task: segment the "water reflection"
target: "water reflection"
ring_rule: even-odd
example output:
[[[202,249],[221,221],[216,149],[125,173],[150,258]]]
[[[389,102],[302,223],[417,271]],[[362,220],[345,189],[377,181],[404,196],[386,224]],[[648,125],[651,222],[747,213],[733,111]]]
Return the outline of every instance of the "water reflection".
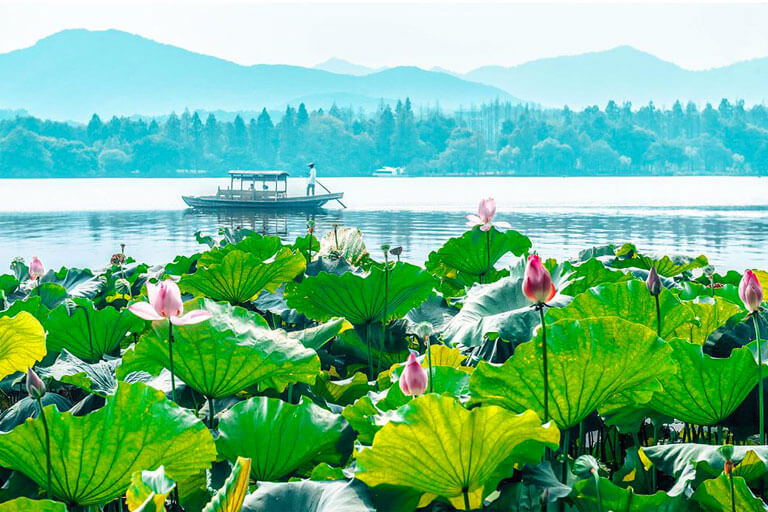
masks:
[[[289,239],[305,234],[308,219],[314,218],[318,235],[331,230],[334,223],[360,227],[370,251],[377,251],[382,243],[404,246],[403,259],[420,264],[449,237],[465,231],[465,221],[461,212],[395,210],[381,211],[322,210],[314,214],[277,212],[180,210],[176,211],[113,211],[36,213],[0,213],[0,263],[4,269],[13,257],[38,255],[51,267],[62,265],[97,267],[107,263],[111,254],[117,251],[120,243],[126,243],[128,254],[141,261],[160,263],[169,261],[177,254],[201,250],[194,237],[196,230],[214,234],[220,227],[243,227]],[[532,239],[535,250],[547,257],[564,258],[574,256],[579,250],[604,243],[632,241],[642,249],[672,253],[705,254],[721,268],[765,267],[764,250],[768,243],[768,211],[760,209],[740,210],[672,210],[582,209],[552,211],[531,210],[497,215],[500,220],[505,220]]]

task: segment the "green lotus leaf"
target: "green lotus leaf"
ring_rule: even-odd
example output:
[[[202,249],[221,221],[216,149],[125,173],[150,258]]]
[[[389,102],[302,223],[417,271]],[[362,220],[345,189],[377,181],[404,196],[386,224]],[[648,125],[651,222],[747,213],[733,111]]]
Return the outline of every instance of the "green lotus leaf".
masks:
[[[540,323],[539,314],[531,306],[531,302],[522,294],[522,278],[510,278],[501,279],[488,285],[476,285],[468,291],[462,308],[447,324],[443,332],[443,338],[451,345],[478,346],[485,342],[485,334],[496,333],[503,339],[515,345],[530,340],[534,330]]]
[[[705,297],[722,299],[741,307],[742,303],[738,294],[738,283],[735,285],[727,284],[722,286],[718,286],[713,289],[708,285],[706,286],[695,282],[687,281],[681,284],[681,288],[678,292],[679,297],[684,300],[691,300]]]
[[[288,384],[300,382],[311,385],[320,371],[320,361],[314,350],[307,348],[281,331],[274,331],[258,325],[258,315],[239,307],[216,303],[207,299],[200,299],[185,306],[209,310],[213,318],[198,324],[174,328],[174,369],[176,376],[193,389],[210,398],[220,398],[229,396],[255,385],[265,388],[270,387],[282,392]],[[156,376],[163,368],[170,369],[170,363],[167,343],[168,337],[168,322],[155,322],[151,331],[145,334],[134,347],[125,352],[118,374],[121,378],[132,372],[144,371]]]
[[[692,509],[684,496],[671,497],[663,491],[659,491],[652,495],[636,494],[632,487],[623,488],[616,485],[606,478],[599,478],[599,487],[602,507],[598,504],[595,479],[589,478],[575,483],[571,497],[580,512],[598,512],[602,511],[623,512],[684,512]]]
[[[649,328],[614,317],[604,317],[579,320],[566,320],[547,325],[546,335],[548,352],[549,380],[549,414],[560,428],[569,428],[576,425],[613,396],[622,393],[629,393],[649,399],[651,391],[660,391],[661,387],[657,380],[663,380],[676,370],[669,355],[671,348]],[[480,361],[470,380],[471,403],[498,405],[517,412],[531,409],[544,418],[544,387],[541,340],[542,332],[540,328],[535,339],[518,346],[512,358],[500,366]]]
[[[663,379],[663,390],[654,393],[653,398],[647,405],[659,413],[686,422],[702,425],[715,425],[730,416],[748,395],[758,382],[759,368],[749,347],[743,347],[732,351],[729,358],[714,358],[703,353],[702,347],[682,340],[670,340],[669,344],[672,348],[671,356],[678,366],[678,372]]]
[[[645,457],[660,471],[676,479],[675,485],[667,492],[673,496],[682,494],[688,490],[690,485],[696,478],[697,468],[705,468],[710,475],[716,475],[723,471],[725,461],[719,451],[720,446],[714,445],[687,443],[667,444],[641,448]],[[738,446],[733,446],[733,454],[731,458],[735,463],[740,463],[748,457],[758,457],[765,465],[768,460],[768,446]]]
[[[69,298],[85,298],[92,299],[98,295],[104,287],[105,281],[102,276],[96,276],[88,269],[68,268],[62,268],[58,271],[50,271],[40,279],[41,284],[53,284],[63,287]]]
[[[76,417],[67,412],[61,413],[53,405],[44,408],[50,434],[52,469],[52,492],[55,497],[76,505],[103,505],[122,495],[130,484],[132,474],[144,468],[164,465],[168,475],[178,482],[183,482],[201,470],[208,468],[216,456],[215,446],[209,430],[191,413],[166,400],[163,393],[140,383],[131,384],[122,382],[115,395],[107,398],[105,406],[85,416]],[[45,437],[42,418],[38,417],[15,428],[12,432],[0,434],[0,465],[22,472],[44,488],[47,486]]]
[[[547,322],[553,323],[566,318],[574,320],[596,317],[614,316],[657,330],[657,320],[655,300],[649,293],[644,282],[639,280],[602,285],[587,291],[576,297],[564,308],[553,308],[547,311]],[[676,330],[685,324],[695,321],[695,315],[689,304],[683,303],[668,290],[663,288],[659,296],[662,319],[661,338],[673,337]]]
[[[354,327],[348,321],[342,318],[336,318],[324,323],[301,330],[286,332],[287,336],[297,340],[306,347],[317,350],[339,334]]]
[[[295,251],[303,255],[307,261],[310,261],[310,253],[313,260],[316,257],[320,249],[320,241],[313,235],[309,233],[301,237],[297,237],[294,243],[290,247]]]
[[[679,327],[674,334],[677,337],[686,339],[692,343],[703,346],[706,343],[709,336],[720,327],[726,324],[728,320],[742,312],[742,309],[737,305],[723,299],[719,299],[712,302],[693,302],[688,304],[693,310],[695,317],[695,322],[690,322]]]
[[[249,237],[258,238],[264,236],[250,229],[238,227],[232,228],[229,227],[219,228],[217,235],[203,235],[202,231],[195,231],[195,238],[198,243],[208,245],[208,248],[223,247],[229,244],[235,244]]]
[[[603,284],[630,280],[633,277],[628,273],[609,269],[599,260],[595,258],[591,258],[576,266],[568,264],[569,271],[567,280],[559,291],[562,295],[574,296],[578,295],[593,287]]]
[[[248,492],[251,466],[251,460],[246,458],[238,457],[232,471],[222,487],[217,492],[203,510],[203,512],[240,512],[245,498]]]
[[[52,310],[56,308],[70,298],[66,289],[62,286],[56,283],[52,283],[43,283],[32,291],[31,295],[39,297],[42,303],[47,309]]]
[[[366,488],[358,482],[335,481],[321,482],[302,480],[303,481],[280,483],[260,482],[257,490],[246,498],[241,512],[319,512],[375,512]]]
[[[24,371],[46,355],[45,338],[45,333],[41,324],[31,314],[22,311],[13,317],[0,317],[0,379],[19,371]]]
[[[197,270],[194,274],[181,276],[180,284],[182,290],[195,294],[201,294],[215,300],[224,300],[234,304],[244,304],[255,299],[264,289],[273,292],[283,283],[291,280],[305,270],[305,261],[301,254],[296,253],[288,248],[282,248],[270,261],[264,261],[258,256],[238,249],[229,251],[222,259]],[[201,255],[200,265],[204,259]]]
[[[232,252],[239,251],[254,257],[258,261],[263,262],[271,258],[277,254],[283,246],[280,238],[276,236],[264,236],[260,234],[253,234],[234,243],[225,243],[206,252],[201,255],[198,261],[199,266],[207,267],[215,263],[221,263],[226,256]]]
[[[62,350],[53,365],[37,370],[41,377],[48,377],[63,383],[76,386],[86,391],[102,396],[112,395],[116,391],[118,384],[115,374],[116,369],[120,363],[119,359],[115,359],[91,364],[84,361],[71,354],[66,350]]]
[[[218,428],[220,434],[216,442],[220,455],[232,461],[239,457],[247,457],[252,459],[251,474],[254,479],[267,481],[278,480],[290,474],[303,465],[312,462],[340,463],[345,456],[344,452],[352,449],[343,445],[352,440],[344,433],[346,422],[340,415],[328,411],[306,400],[298,404],[290,404],[279,399],[264,397],[255,397],[238,404],[221,414]]]
[[[0,504],[0,512],[67,512],[67,506],[63,503],[50,500],[34,500],[24,497],[20,497]]]
[[[390,269],[387,278],[383,269],[374,267],[364,276],[348,273],[339,276],[327,273],[321,273],[315,276],[306,278],[299,283],[287,283],[285,290],[285,297],[289,307],[294,308],[313,320],[324,322],[334,317],[342,317],[355,325],[385,321],[403,317],[413,308],[424,302],[433,292],[434,281],[431,275],[414,265],[400,262],[393,265]],[[385,287],[388,299],[385,303]]]
[[[19,280],[14,275],[8,274],[2,274],[0,277],[0,299],[4,299],[17,290],[20,284]],[[0,304],[2,304],[1,300]]]
[[[359,229],[355,228],[341,227],[337,227],[327,233],[320,239],[320,250],[317,257],[330,257],[333,259],[346,261],[354,265],[361,265],[368,257],[368,252],[364,243],[362,233]]]
[[[119,347],[121,342],[129,332],[139,332],[144,328],[145,322],[126,309],[118,311],[110,305],[98,311],[89,299],[73,299],[75,307],[63,304],[52,311],[44,325],[48,333],[47,341],[48,349],[53,352],[59,352],[65,350],[81,359],[92,362],[100,359],[103,355],[112,353]]]
[[[703,268],[709,264],[706,256],[702,255],[695,258],[683,255],[665,255],[659,258],[653,256],[638,254],[636,248],[631,244],[623,244],[625,245],[615,251],[617,258],[610,262],[610,266],[617,268],[637,268],[645,270],[649,270],[655,266],[659,275],[663,277],[673,277],[688,271],[699,268]]]
[[[166,476],[163,465],[154,471],[137,471],[132,474],[131,478],[131,482],[126,492],[126,504],[131,512],[165,512],[165,501],[168,496],[176,486],[175,482]]]
[[[315,394],[329,402],[339,405],[346,405],[350,404],[372,390],[373,386],[369,382],[365,374],[357,372],[353,376],[346,379],[336,380],[332,380],[328,372],[322,372],[317,378],[313,388]]]
[[[733,511],[731,499],[731,484],[728,476],[722,473],[719,477],[702,482],[690,498],[699,504],[704,512],[729,512]],[[758,497],[754,495],[743,477],[733,476],[735,504],[735,510],[742,512],[763,512],[768,511],[768,506]]]
[[[43,303],[40,297],[32,296],[22,300],[17,300],[12,303],[9,308],[3,311],[0,311],[0,317],[12,317],[23,311],[29,313],[37,319],[42,324],[44,324],[50,314],[50,310]]]
[[[453,397],[429,394],[413,400],[398,410],[399,415],[388,423],[375,435],[372,446],[356,453],[357,467],[356,477],[370,486],[398,486],[414,490],[422,494],[420,506],[425,506],[435,498],[441,497],[450,501],[455,507],[464,509],[466,499],[471,508],[479,508],[484,498],[495,490],[500,480],[511,475],[515,463],[538,463],[546,447],[557,448],[560,436],[559,432],[553,425],[543,426],[537,415],[530,411],[517,415],[499,407],[487,406],[467,410]]]

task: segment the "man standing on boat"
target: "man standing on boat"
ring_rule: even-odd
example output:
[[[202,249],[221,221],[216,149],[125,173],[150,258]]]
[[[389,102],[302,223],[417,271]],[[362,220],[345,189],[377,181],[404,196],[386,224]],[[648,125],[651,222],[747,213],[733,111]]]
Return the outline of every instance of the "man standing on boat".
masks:
[[[308,164],[309,170],[309,175],[307,184],[306,195],[309,196],[311,190],[313,197],[315,194],[315,190],[316,172],[315,165],[313,162]]]

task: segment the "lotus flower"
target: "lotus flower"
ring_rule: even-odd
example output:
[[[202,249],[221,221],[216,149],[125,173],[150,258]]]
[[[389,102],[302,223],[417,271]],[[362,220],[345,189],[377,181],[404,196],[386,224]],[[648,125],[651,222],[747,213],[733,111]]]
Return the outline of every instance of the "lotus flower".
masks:
[[[36,256],[34,256],[31,261],[28,272],[31,280],[37,280],[41,278],[45,274],[45,270],[43,265],[40,259]]]
[[[745,273],[739,285],[739,296],[747,310],[751,313],[759,311],[763,298],[763,293],[761,285],[757,277],[753,271],[748,269]]]
[[[649,272],[647,277],[646,284],[648,290],[651,295],[655,297],[659,295],[661,291],[662,285],[660,278],[654,265]]]
[[[467,225],[473,227],[479,225],[481,230],[486,232],[490,230],[492,226],[499,228],[511,228],[510,224],[506,222],[492,222],[496,212],[496,204],[494,198],[487,198],[481,200],[478,207],[478,211],[477,215],[469,215],[465,218],[469,221]]]
[[[422,395],[426,391],[428,384],[428,375],[416,358],[415,353],[410,353],[404,369],[400,377],[399,382],[400,388],[405,395],[412,396]]]
[[[130,305],[129,310],[140,318],[153,321],[168,318],[171,323],[177,325],[188,325],[200,323],[208,319],[212,316],[210,312],[203,310],[194,310],[182,316],[183,304],[180,291],[177,284],[171,280],[165,280],[158,284],[147,283],[147,289],[149,302],[138,302]]]
[[[542,263],[538,255],[533,254],[528,257],[523,279],[522,290],[525,296],[532,302],[536,304],[542,304],[547,302],[555,296],[556,290],[549,273]]]
[[[45,395],[46,391],[46,387],[44,383],[34,370],[30,367],[27,372],[26,383],[26,388],[28,395],[32,398],[36,400],[41,399]]]

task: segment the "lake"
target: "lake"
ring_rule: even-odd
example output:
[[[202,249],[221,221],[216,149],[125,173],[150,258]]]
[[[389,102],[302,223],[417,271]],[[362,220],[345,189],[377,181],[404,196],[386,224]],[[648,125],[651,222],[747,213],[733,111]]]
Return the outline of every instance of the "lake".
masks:
[[[437,178],[320,178],[331,190],[344,190],[346,209],[334,204],[314,215],[319,235],[330,229],[333,223],[361,228],[369,250],[377,254],[382,243],[404,246],[403,259],[420,264],[449,237],[465,231],[464,215],[474,212],[481,197],[494,196],[498,205],[497,220],[505,220],[532,239],[534,249],[544,257],[566,258],[594,245],[632,241],[642,250],[664,253],[706,254],[719,270],[768,266],[765,255],[768,244],[768,179],[752,177],[634,177],[534,178],[510,177]],[[196,230],[214,234],[222,226],[241,226],[291,239],[306,232],[307,214],[248,211],[233,212],[197,211],[187,209],[180,196],[210,194],[229,179],[130,179],[0,180],[0,274],[14,257],[38,255],[49,267],[70,266],[103,267],[124,242],[128,254],[140,261],[163,264],[179,253],[192,253],[202,249],[193,237]],[[304,179],[295,179],[289,192],[303,193]]]

